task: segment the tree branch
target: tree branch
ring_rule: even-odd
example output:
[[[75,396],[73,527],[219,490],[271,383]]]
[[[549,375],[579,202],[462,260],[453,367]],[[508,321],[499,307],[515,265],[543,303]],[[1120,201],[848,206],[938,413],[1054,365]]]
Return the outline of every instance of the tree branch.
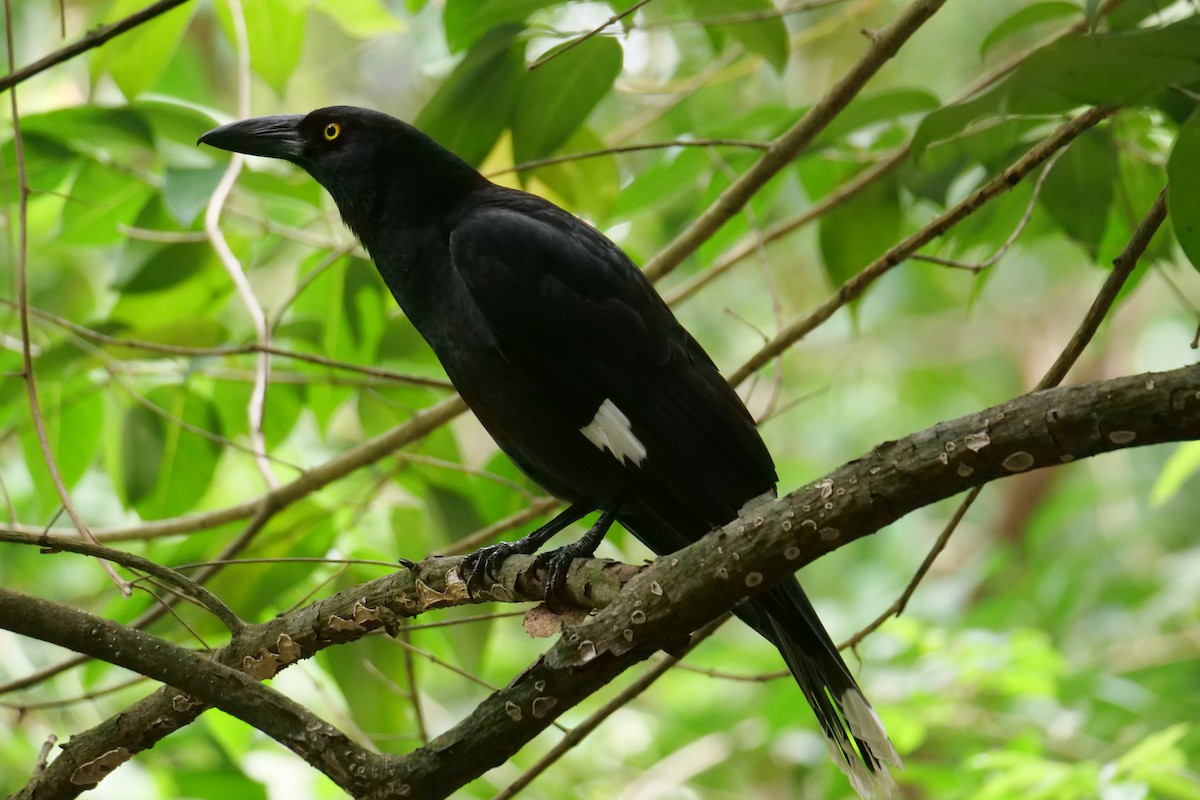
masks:
[[[842,307],[861,296],[873,282],[896,266],[913,256],[919,249],[946,232],[986,203],[1017,185],[1022,179],[1081,134],[1117,111],[1110,107],[1093,107],[1064,124],[997,176],[964,199],[894,246],[840,286],[834,294],[806,316],[795,320],[778,333],[729,377],[729,382],[736,386],[828,319]]]
[[[70,649],[140,673],[187,692],[192,698],[179,695],[180,704],[204,702],[216,706],[271,736],[345,788],[355,786],[355,766],[370,753],[298,703],[247,674],[149,634],[54,602],[0,588],[0,627]]]
[[[98,27],[90,31],[77,41],[19,69],[12,72],[0,79],[0,92],[8,90],[20,83],[38,74],[75,57],[141,25],[158,16],[188,1],[189,0],[160,0],[135,13],[110,24]]]
[[[1131,275],[1156,232],[1165,220],[1167,211],[1167,193],[1165,187],[1135,230],[1129,242],[1113,263],[1113,267],[1081,323],[1053,364],[1036,386],[1035,392],[1059,385],[1087,346],[1112,308],[1122,288]],[[946,525],[905,589],[893,604],[876,618],[839,645],[839,649],[852,648],[891,617],[901,614],[917,588],[983,489],[982,484],[968,492]]]
[[[882,445],[782,499],[744,509],[741,518],[698,542],[643,569],[597,561],[576,563],[569,579],[573,602],[604,610],[569,631],[526,672],[482,703],[470,716],[427,746],[391,763],[388,781],[373,797],[394,797],[395,786],[407,786],[413,797],[441,798],[508,758],[565,711],[624,670],[662,648],[670,649],[729,607],[832,550],[877,531],[915,509],[1005,476],[1129,447],[1200,438],[1200,366],[1037,392]],[[473,602],[456,576],[460,558],[429,558],[414,572],[403,571],[356,587],[265,624],[252,626],[214,657],[219,663],[242,666],[258,677],[269,677],[282,667],[321,649],[390,625],[397,618],[452,604]],[[70,782],[76,772],[90,776],[117,751],[124,760],[195,718],[201,707],[174,708],[175,689],[163,689],[64,745],[64,751],[16,797],[75,797],[83,787]],[[514,556],[505,562],[496,596],[506,602],[538,598],[544,592],[530,557]]]
[[[0,542],[4,542],[37,546],[42,548],[43,553],[70,552],[86,555],[119,564],[133,570],[138,570],[175,585],[201,606],[209,610],[235,636],[246,624],[222,601],[207,589],[181,573],[138,555],[76,539],[44,535],[34,536],[0,530]]]
[[[650,262],[645,267],[645,272],[653,281],[671,271],[738,212],[775,175],[797,157],[861,90],[870,79],[927,20],[940,9],[947,0],[915,0],[897,19],[869,39],[870,46],[867,52],[824,96],[814,103],[798,122],[774,141],[762,157],[719,196],[707,210]]]

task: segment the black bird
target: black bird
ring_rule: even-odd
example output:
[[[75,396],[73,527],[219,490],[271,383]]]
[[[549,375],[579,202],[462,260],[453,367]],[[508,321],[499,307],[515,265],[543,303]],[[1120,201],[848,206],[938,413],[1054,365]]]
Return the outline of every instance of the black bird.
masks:
[[[551,585],[560,580],[570,558],[591,553],[615,519],[659,555],[675,551],[734,519],[747,500],[775,493],[776,471],[752,417],[701,346],[678,322],[640,270],[605,235],[543,198],[491,183],[475,169],[408,124],[376,111],[340,106],[298,115],[264,117],[235,122],[205,133],[198,141],[225,150],[286,160],[301,166],[330,192],[344,220],[370,254],[395,299],[438,356],[453,384],[504,452],[532,479],[571,505],[558,517],[523,539],[480,551],[472,580],[485,579],[497,563],[512,552],[533,553],[555,533],[597,509],[601,517],[581,540],[550,555]],[[901,763],[874,710],[868,704],[794,577],[736,609],[740,617],[779,649],[821,724],[835,761],[863,797],[895,787],[886,765]]]

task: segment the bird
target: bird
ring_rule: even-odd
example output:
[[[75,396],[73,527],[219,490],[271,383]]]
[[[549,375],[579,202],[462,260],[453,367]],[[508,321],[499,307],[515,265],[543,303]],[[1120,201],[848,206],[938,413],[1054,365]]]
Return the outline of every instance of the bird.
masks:
[[[455,388],[503,452],[532,480],[568,505],[557,517],[520,539],[487,547],[470,557],[471,581],[484,582],[510,553],[534,553],[556,533],[596,511],[600,516],[579,541],[547,554],[548,586],[559,585],[572,558],[591,554],[615,521],[659,555],[674,552],[735,519],[746,502],[775,495],[778,474],[751,414],[696,339],[681,325],[644,274],[617,245],[595,228],[545,198],[494,183],[415,127],[380,111],[336,105],[305,114],[256,117],[223,125],[201,135],[197,143],[239,153],[288,161],[303,169],[330,193],[344,222],[363,245],[401,309],[436,354]],[[902,765],[879,717],[864,696],[797,580],[791,577],[734,609],[743,621],[778,648],[820,724],[833,759],[861,797],[892,794],[896,785],[888,767]]]

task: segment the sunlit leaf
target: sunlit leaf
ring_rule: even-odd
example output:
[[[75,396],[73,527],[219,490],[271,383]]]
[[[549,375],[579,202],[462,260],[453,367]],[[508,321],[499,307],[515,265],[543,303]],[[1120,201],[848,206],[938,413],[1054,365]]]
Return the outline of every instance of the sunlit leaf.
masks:
[[[980,54],[983,58],[994,48],[1007,40],[1032,28],[1080,14],[1079,5],[1063,0],[1050,0],[1046,2],[1039,2],[1019,9],[1007,17],[991,30],[980,45]]]
[[[1187,442],[1179,445],[1166,462],[1151,491],[1150,499],[1153,506],[1162,506],[1176,496],[1181,488],[1200,471],[1200,442]]]
[[[699,21],[710,21],[706,27],[720,35],[727,36],[747,49],[764,57],[777,72],[782,72],[786,65],[789,52],[788,32],[781,16],[777,14],[775,5],[768,0],[741,0],[735,4],[722,0],[688,0],[688,4]]]
[[[611,88],[622,67],[622,48],[615,40],[605,37],[594,37],[574,47],[560,52],[551,50],[545,57],[555,56],[533,71],[522,81],[512,123],[514,159],[518,164],[546,156],[555,151],[585,119],[599,101]]]
[[[277,92],[282,93],[299,60],[307,26],[309,0],[274,0],[270,2],[243,2],[239,4],[247,33],[251,68]],[[227,2],[219,2],[217,6],[222,26],[230,43],[237,43],[231,8]]]
[[[851,201],[827,214],[820,219],[819,237],[823,266],[832,285],[838,286],[886,251],[897,240],[902,219],[897,183],[893,180],[884,179],[865,189]]]
[[[928,115],[914,136],[914,151],[919,155],[929,143],[957,133],[983,117],[1011,114],[1060,114],[1082,105],[1141,105],[1152,103],[1157,91],[1173,84],[1188,84],[1200,78],[1200,20],[1193,18],[1165,27],[1127,32],[1069,36],[1041,49],[1022,62],[1002,83],[972,98]]]
[[[505,129],[509,127],[524,75],[523,48],[516,38],[521,30],[519,26],[506,26],[495,30],[476,44],[440,87],[418,115],[415,124],[449,150],[470,163],[480,164]],[[471,124],[463,124],[463,119],[469,119]]]
[[[382,0],[318,0],[315,6],[316,10],[327,16],[344,31],[355,38],[365,39],[383,34],[401,33],[407,27],[395,16],[391,14]]]
[[[554,4],[561,0],[447,0],[443,13],[443,22],[447,44],[452,52],[459,52],[471,47],[488,34],[514,23],[521,23],[534,11]]]
[[[197,8],[197,4],[187,3],[164,13],[123,35],[120,47],[99,48],[91,64],[94,75],[109,73],[126,98],[130,100],[154,87],[170,60],[175,54]],[[107,15],[110,20],[122,19],[145,7],[144,0],[116,0],[108,9]]]

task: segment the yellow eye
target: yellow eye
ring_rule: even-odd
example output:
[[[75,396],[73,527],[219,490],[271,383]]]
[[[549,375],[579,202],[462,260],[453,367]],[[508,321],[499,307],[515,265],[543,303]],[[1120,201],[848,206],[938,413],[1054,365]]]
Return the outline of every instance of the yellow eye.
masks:
[[[336,139],[341,134],[341,125],[335,122],[331,122],[325,126],[323,133],[325,140],[332,141]]]

